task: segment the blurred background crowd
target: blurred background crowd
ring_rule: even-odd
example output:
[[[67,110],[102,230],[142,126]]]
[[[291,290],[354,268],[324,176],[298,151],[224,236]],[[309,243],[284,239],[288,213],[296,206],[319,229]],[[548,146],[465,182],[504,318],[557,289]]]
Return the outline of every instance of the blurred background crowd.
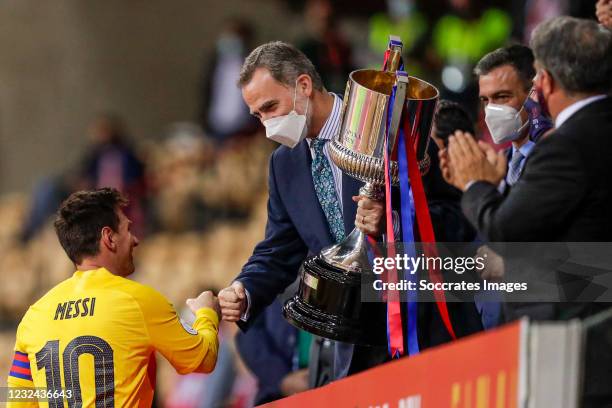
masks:
[[[206,288],[224,288],[238,272],[263,234],[266,216],[267,160],[275,145],[267,140],[259,122],[250,116],[235,82],[244,58],[255,46],[274,39],[294,43],[314,62],[328,90],[342,94],[348,75],[353,69],[380,66],[390,33],[403,39],[407,72],[439,86],[442,98],[459,101],[477,123],[476,134],[488,139],[472,68],[484,54],[509,43],[528,43],[532,29],[541,21],[562,14],[595,19],[595,0],[436,0],[432,1],[284,0],[168,1],[128,2],[114,0],[105,2],[11,0],[0,3],[1,61],[0,84],[0,372],[7,372],[12,354],[16,324],[31,303],[74,270],[59,245],[51,226],[52,215],[64,198],[78,189],[111,186],[126,193],[131,201],[127,212],[142,243],[136,252],[138,280],[159,290],[181,308],[185,299]],[[219,369],[212,375],[179,376],[160,358],[157,400],[158,406],[181,407],[210,406],[250,406],[256,393],[256,381],[237,356],[232,339],[236,326],[223,326]]]

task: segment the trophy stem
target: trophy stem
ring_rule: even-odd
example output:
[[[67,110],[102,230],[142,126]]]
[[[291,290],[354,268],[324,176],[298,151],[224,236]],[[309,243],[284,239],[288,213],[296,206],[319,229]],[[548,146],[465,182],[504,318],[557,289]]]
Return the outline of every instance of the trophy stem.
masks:
[[[334,245],[324,249],[321,253],[322,258],[328,263],[346,272],[360,273],[364,270],[370,269],[367,253],[367,242],[365,234],[355,227],[352,231],[344,240]],[[384,197],[384,191],[381,185],[368,182],[358,190],[361,195],[374,200],[382,200]]]

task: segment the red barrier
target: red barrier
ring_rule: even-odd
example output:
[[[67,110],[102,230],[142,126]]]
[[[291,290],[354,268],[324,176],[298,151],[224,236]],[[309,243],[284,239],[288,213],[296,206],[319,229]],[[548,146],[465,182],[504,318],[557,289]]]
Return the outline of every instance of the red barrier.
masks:
[[[391,362],[317,389],[301,393],[262,406],[269,408],[354,407],[408,408],[431,407],[472,407],[483,408],[487,407],[504,408],[517,407],[519,398],[519,375],[522,325],[518,322],[498,329],[459,340],[449,344],[425,351],[416,356]]]

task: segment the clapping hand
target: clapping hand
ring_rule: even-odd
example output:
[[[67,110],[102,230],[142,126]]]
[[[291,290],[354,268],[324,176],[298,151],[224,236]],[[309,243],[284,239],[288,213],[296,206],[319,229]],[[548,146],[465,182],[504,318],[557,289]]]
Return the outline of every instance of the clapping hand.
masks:
[[[441,153],[441,166],[443,175],[448,182],[464,192],[471,181],[486,181],[497,186],[505,176],[507,167],[507,161],[503,151],[497,152],[489,145],[483,142],[476,142],[471,134],[461,131],[457,131],[449,137],[448,152]]]
[[[612,29],[612,0],[599,0],[596,4],[596,15],[599,22],[608,29]]]

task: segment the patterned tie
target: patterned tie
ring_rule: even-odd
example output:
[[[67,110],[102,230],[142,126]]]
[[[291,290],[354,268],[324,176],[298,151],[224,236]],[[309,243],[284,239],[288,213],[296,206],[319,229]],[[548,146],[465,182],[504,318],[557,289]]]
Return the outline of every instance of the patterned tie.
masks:
[[[313,139],[312,146],[314,150],[314,157],[312,161],[311,169],[314,186],[316,193],[328,223],[332,236],[336,242],[340,242],[345,236],[343,217],[336,191],[334,180],[330,164],[323,151],[323,148],[328,139]]]
[[[524,157],[519,150],[516,150],[513,155],[510,162],[508,171],[507,182],[511,186],[515,184],[519,178],[521,173],[521,169],[520,165]]]

